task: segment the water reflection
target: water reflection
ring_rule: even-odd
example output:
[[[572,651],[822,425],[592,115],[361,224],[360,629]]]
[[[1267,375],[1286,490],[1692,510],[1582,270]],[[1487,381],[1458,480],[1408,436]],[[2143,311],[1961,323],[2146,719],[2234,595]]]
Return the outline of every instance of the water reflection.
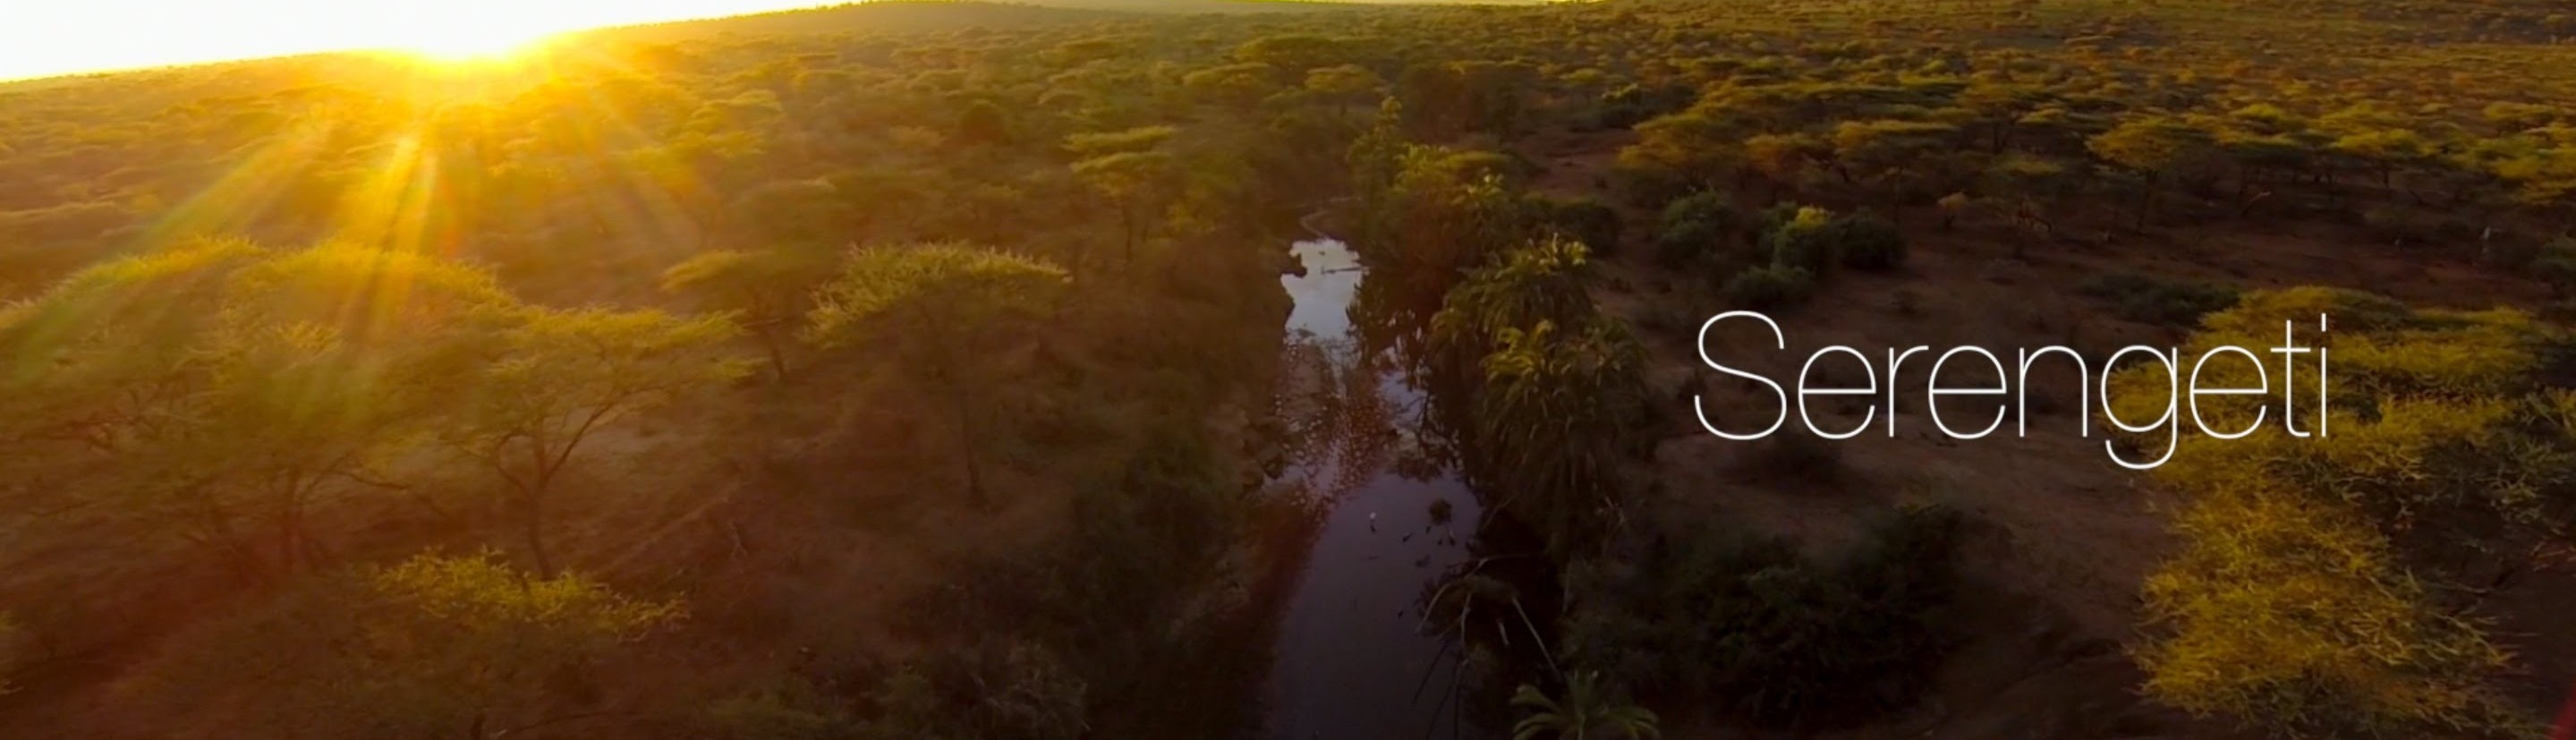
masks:
[[[1420,303],[1395,301],[1410,290],[1372,291],[1352,251],[1336,241],[1309,241],[1295,245],[1308,273],[1281,279],[1294,301],[1276,405],[1290,464],[1274,485],[1277,495],[1303,497],[1316,519],[1312,543],[1282,615],[1263,701],[1264,718],[1254,737],[1283,739],[1386,740],[1487,736],[1460,701],[1460,656],[1447,637],[1426,628],[1422,607],[1426,585],[1472,556],[1469,543],[1483,507],[1449,464],[1448,445],[1428,412],[1418,364],[1418,321],[1429,313]],[[1402,303],[1401,313],[1381,310]]]

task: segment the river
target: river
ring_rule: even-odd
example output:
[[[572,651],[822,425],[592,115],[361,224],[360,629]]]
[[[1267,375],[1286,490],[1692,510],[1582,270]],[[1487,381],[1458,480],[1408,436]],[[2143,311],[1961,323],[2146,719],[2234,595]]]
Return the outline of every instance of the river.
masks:
[[[1301,497],[1313,534],[1280,612],[1270,668],[1260,692],[1258,721],[1245,735],[1246,740],[1417,740],[1496,736],[1481,729],[1459,700],[1460,656],[1455,640],[1424,628],[1423,607],[1426,591],[1446,569],[1471,559],[1470,540],[1482,507],[1460,475],[1425,452],[1416,436],[1427,393],[1405,378],[1387,353],[1369,350],[1354,331],[1352,309],[1365,272],[1357,256],[1341,242],[1321,239],[1298,242],[1292,250],[1307,270],[1281,279],[1295,306],[1289,315],[1278,410],[1288,441],[1288,466],[1269,485],[1269,495]]]

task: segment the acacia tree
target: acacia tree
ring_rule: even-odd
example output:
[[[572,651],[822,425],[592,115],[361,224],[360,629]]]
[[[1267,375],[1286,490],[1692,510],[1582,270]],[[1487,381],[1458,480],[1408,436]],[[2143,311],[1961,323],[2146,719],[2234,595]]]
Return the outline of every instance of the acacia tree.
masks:
[[[969,493],[980,504],[990,503],[982,483],[976,401],[989,392],[996,356],[1028,338],[1037,318],[1052,311],[1069,279],[1061,268],[1044,261],[958,243],[941,243],[904,247],[873,247],[852,252],[840,275],[819,289],[804,332],[808,340],[828,349],[863,344],[888,347],[901,358],[900,369],[952,412]]]
[[[2251,425],[2276,399],[2247,397],[2204,405],[2214,429],[2254,428],[2246,438],[2182,438],[2155,474],[2187,500],[2174,524],[2184,546],[2146,582],[2146,612],[2164,628],[2139,650],[2151,697],[2196,713],[2227,716],[2287,733],[2416,736],[2510,728],[2516,721],[2489,681],[2510,659],[2481,631],[2471,595],[2489,593],[2529,569],[2535,544],[2562,537],[2576,503],[2568,462],[2576,453],[2576,395],[2548,388],[2536,348],[2556,333],[2516,312],[2416,311],[2386,298],[2321,288],[2248,293],[2232,309],[2205,317],[2188,351],[2276,339],[2285,319],[2332,314],[2336,349],[2369,348],[2335,354],[2332,384],[2309,372],[2288,376],[2288,397],[2332,399],[2295,407],[2297,426],[2331,425],[2332,445],[2294,438],[2283,427]],[[2132,419],[2140,410],[2134,395],[2164,380],[2132,369],[2111,378],[2114,416]],[[2210,382],[2246,382],[2260,367],[2221,367]],[[2122,439],[2142,456],[2161,453],[2168,440]],[[2322,406],[2335,412],[2326,422],[2312,418]]]
[[[1117,132],[1078,134],[1068,138],[1067,147],[1084,158],[1071,166],[1073,175],[1111,203],[1119,217],[1124,267],[1132,269],[1137,242],[1144,237],[1145,215],[1169,195],[1177,168],[1174,158],[1159,148],[1175,134],[1175,129],[1167,126],[1152,126]]]
[[[2206,131],[2175,120],[2159,118],[2139,118],[2125,121],[2111,130],[2094,137],[2087,142],[2088,149],[2105,161],[2135,174],[2140,179],[2140,198],[2135,228],[2145,229],[2152,212],[2155,192],[2163,179],[2177,168],[2191,164],[2211,142]]]
[[[1308,72],[1304,82],[1305,91],[1318,96],[1332,106],[1337,119],[1349,121],[1348,106],[1362,105],[1380,98],[1387,88],[1387,82],[1374,71],[1357,65],[1342,65],[1315,69]]]
[[[1949,148],[1956,128],[1948,124],[1897,120],[1880,120],[1863,122],[1846,121],[1836,126],[1832,139],[1836,154],[1836,170],[1848,181],[1864,181],[1872,184],[1881,192],[1892,218],[1901,222],[1903,206],[1911,193],[1938,166],[1942,151]]]
[[[327,495],[359,488],[391,488],[368,475],[373,463],[398,451],[427,423],[437,349],[471,329],[470,315],[507,302],[487,274],[419,255],[339,245],[282,253],[214,241],[95,267],[40,300],[10,312],[5,343],[32,364],[11,380],[8,420],[19,456],[11,467],[23,480],[87,502],[118,500],[120,514],[137,515],[225,553],[249,576],[294,568],[324,553],[307,526],[309,511]],[[268,523],[266,537],[245,529],[254,518]]]
[[[2010,153],[1989,163],[1980,178],[1985,186],[1997,195],[2007,198],[2016,234],[2013,244],[2013,253],[2016,258],[2026,257],[2028,226],[2036,226],[2043,237],[2054,237],[2055,230],[2050,213],[2074,186],[2075,179],[2063,164],[2054,160],[2017,153]]]
[[[777,381],[784,383],[790,374],[783,347],[793,325],[802,318],[813,286],[825,276],[829,261],[816,254],[799,250],[772,249],[755,251],[718,250],[700,253],[664,271],[660,283],[665,292],[693,295],[706,305],[737,314],[740,324],[762,343]]]
[[[521,516],[526,543],[539,574],[554,573],[544,538],[546,506],[580,447],[604,427],[687,392],[742,376],[751,368],[740,360],[714,357],[712,350],[740,330],[725,316],[680,317],[658,311],[530,308],[515,309],[474,351],[477,363],[457,390],[461,410],[443,434],[451,446],[493,470],[507,485],[506,494]]]
[[[681,604],[633,599],[577,575],[540,576],[511,569],[494,553],[460,557],[421,555],[389,567],[352,571],[289,594],[276,603],[222,619],[181,642],[199,647],[158,668],[146,684],[167,694],[162,701],[186,703],[251,691],[240,719],[257,733],[285,737],[442,737],[493,740],[542,726],[592,717],[599,711],[567,712],[567,685],[587,678],[587,670],[682,616]],[[263,677],[246,686],[241,675]]]
[[[1639,142],[1619,150],[1615,167],[1635,195],[1649,203],[1658,203],[1691,191],[1723,191],[1747,160],[1743,135],[1731,122],[1697,108],[1691,111],[1653,119],[1637,126]]]

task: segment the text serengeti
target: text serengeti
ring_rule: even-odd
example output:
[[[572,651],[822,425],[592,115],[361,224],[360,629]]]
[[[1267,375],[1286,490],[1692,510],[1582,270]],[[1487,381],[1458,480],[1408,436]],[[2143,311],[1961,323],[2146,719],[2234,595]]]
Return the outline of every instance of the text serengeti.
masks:
[[[1947,396],[2011,396],[2016,436],[2026,436],[2029,430],[2027,389],[2030,370],[2044,359],[2072,363],[2083,383],[2079,408],[2095,408],[2115,429],[2134,434],[2166,431],[2168,440],[2152,460],[2128,460],[2109,440],[2104,443],[2106,453],[2122,467],[2139,470],[2156,468],[2170,459],[2180,437],[2181,414],[2187,404],[2192,422],[2204,435],[2218,439],[2238,439],[2257,432],[2271,411],[2269,403],[2255,408],[2253,419],[2241,429],[2213,430],[2202,417],[2199,400],[2205,396],[2252,396],[2272,394],[2275,384],[2262,356],[2250,348],[2228,345],[2210,348],[2192,361],[2188,375],[2182,371],[2182,350],[2130,345],[2117,350],[2104,360],[2099,377],[2080,351],[2057,345],[2016,350],[2016,369],[2008,383],[2001,357],[1983,347],[1962,345],[1948,349],[1934,359],[1924,385],[1928,402]],[[1836,344],[1818,349],[1806,359],[1798,373],[1795,408],[1810,433],[1837,441],[1866,433],[1883,404],[1870,403],[1858,424],[1846,430],[1827,431],[1807,409],[1811,396],[1882,396],[1889,411],[1884,427],[1887,436],[1896,436],[1897,372],[1910,357],[1933,350],[1928,346],[1886,349],[1883,373],[1860,349]],[[2284,321],[2282,344],[2261,351],[2279,355],[2281,424],[2285,433],[2298,438],[2323,437],[2327,432],[2328,350],[2322,346],[2299,346],[2294,326]],[[1715,371],[1765,386],[1778,401],[1778,410],[1767,427],[1751,432],[1728,431],[1710,417],[1705,397],[1693,396],[1694,412],[1707,432],[1731,440],[1757,440],[1778,432],[1786,423],[1791,407],[1788,390],[1767,376],[1723,364],[1709,355],[1708,331],[1728,319],[1755,319],[1770,329],[1777,349],[1787,349],[1786,337],[1776,322],[1758,311],[1729,311],[1709,318],[1700,329],[1696,346],[1702,362]],[[2164,367],[2169,400],[2162,415],[2145,423],[2121,418],[2110,403],[2110,370],[2135,353],[2149,356],[2143,367]],[[1865,387],[1818,387],[1811,382],[1820,362],[1831,356],[1847,356],[1869,371]],[[2201,370],[2214,361],[2245,362],[2255,369],[2256,387],[2202,388]],[[2296,377],[2304,355],[2313,353],[2317,380],[2313,429],[2301,429]],[[1955,359],[1988,365],[1994,385],[1967,387],[1942,385],[1942,370]],[[1953,429],[1943,418],[1938,403],[1925,403],[1933,425],[1952,439],[1971,440],[1987,437],[2002,427],[2007,411],[1999,406],[1990,422],[1974,430]],[[2079,415],[2079,435],[2091,438],[2090,415]],[[2317,331],[2326,332],[2331,323],[2320,314]]]

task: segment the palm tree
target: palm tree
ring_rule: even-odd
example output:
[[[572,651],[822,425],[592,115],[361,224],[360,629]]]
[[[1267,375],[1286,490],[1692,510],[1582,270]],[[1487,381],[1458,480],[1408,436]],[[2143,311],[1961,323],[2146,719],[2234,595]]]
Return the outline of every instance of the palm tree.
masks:
[[[1586,740],[1590,738],[1628,738],[1634,740],[1652,740],[1660,737],[1657,715],[1645,708],[1621,702],[1598,686],[1598,672],[1586,672],[1573,677],[1568,683],[1565,700],[1561,703],[1528,684],[1521,685],[1511,700],[1511,705],[1529,708],[1533,712],[1515,725],[1514,740],[1535,740],[1552,735],[1555,740]]]

